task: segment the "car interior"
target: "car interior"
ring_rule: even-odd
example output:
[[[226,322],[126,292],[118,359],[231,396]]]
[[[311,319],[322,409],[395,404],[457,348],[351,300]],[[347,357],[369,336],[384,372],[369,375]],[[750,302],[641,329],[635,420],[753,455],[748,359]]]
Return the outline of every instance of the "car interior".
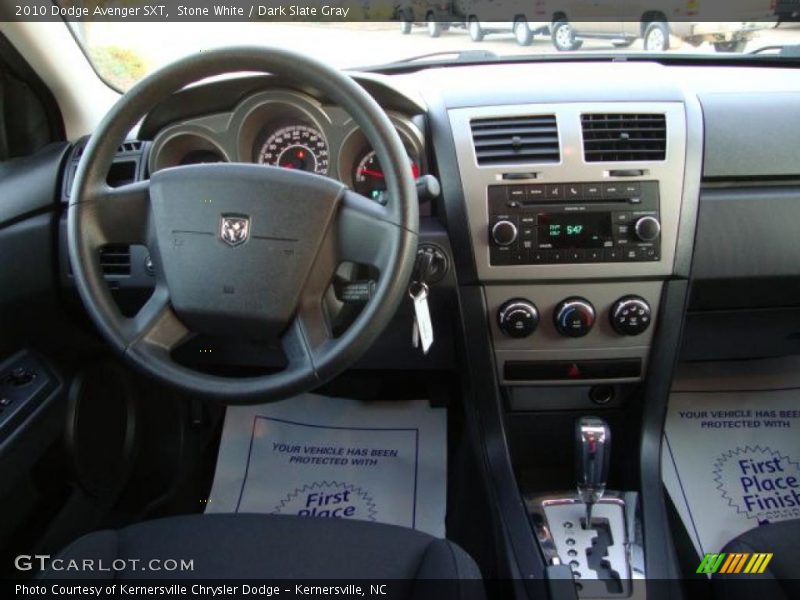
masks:
[[[0,22],[0,572],[4,579],[31,583],[68,580],[377,580],[393,582],[393,597],[574,599],[581,598],[796,598],[800,592],[800,234],[800,63],[791,56],[590,52],[508,57],[465,53],[344,70],[292,47],[237,44],[190,54],[154,70],[122,93],[101,79],[75,31],[63,22]],[[185,559],[192,569],[138,569],[139,560]],[[84,565],[116,563],[111,573]]]

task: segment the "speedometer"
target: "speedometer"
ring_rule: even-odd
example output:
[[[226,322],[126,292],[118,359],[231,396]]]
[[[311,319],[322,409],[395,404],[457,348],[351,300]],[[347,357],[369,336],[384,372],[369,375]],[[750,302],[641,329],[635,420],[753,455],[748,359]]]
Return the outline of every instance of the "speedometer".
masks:
[[[311,172],[323,175],[327,174],[329,163],[329,155],[327,142],[321,132],[307,125],[289,125],[276,130],[268,137],[258,152],[257,157],[258,163]]]

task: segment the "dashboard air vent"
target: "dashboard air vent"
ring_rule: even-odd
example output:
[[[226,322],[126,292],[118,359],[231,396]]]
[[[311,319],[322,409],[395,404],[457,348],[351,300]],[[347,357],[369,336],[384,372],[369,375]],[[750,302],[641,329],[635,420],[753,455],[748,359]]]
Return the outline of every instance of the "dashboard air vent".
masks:
[[[126,276],[131,274],[131,257],[130,246],[121,244],[105,245],[100,251],[100,263],[103,274],[106,275]]]
[[[118,153],[122,153],[139,152],[142,147],[142,142],[137,140],[132,141],[127,141],[122,143],[118,148]]]
[[[497,118],[475,119],[470,122],[477,161],[479,165],[504,164],[553,163],[560,160],[558,129],[555,115],[536,115],[505,118]]]
[[[141,151],[143,143],[138,140],[122,142],[118,147],[117,152],[119,154],[137,152]],[[88,137],[80,141],[73,154],[73,160],[79,159],[82,155],[86,145],[88,142]]]
[[[581,119],[582,123],[584,155],[586,162],[623,161],[661,161],[665,159],[666,145],[666,119],[664,114],[582,114]]]

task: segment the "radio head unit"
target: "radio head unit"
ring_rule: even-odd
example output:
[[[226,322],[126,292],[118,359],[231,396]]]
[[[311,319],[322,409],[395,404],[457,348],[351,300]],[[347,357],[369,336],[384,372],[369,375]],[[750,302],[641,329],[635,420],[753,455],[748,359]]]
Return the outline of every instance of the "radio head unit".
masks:
[[[489,185],[488,190],[490,265],[499,265],[658,261],[660,257],[659,185],[657,181],[637,181],[629,183],[614,182],[514,185]]]

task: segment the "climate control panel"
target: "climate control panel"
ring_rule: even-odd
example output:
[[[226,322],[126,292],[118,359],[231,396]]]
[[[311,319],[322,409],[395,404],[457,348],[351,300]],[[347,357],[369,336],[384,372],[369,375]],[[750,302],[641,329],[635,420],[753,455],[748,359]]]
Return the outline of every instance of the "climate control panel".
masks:
[[[485,287],[487,307],[491,312],[493,344],[499,379],[503,384],[510,385],[620,381],[635,381],[644,376],[658,311],[663,283],[658,281],[560,283],[556,282],[520,285],[493,285]]]
[[[589,300],[577,296],[564,299],[557,304],[553,312],[553,322],[556,330],[560,335],[570,338],[578,338],[586,336],[593,329],[597,317],[595,309]],[[636,336],[645,332],[650,325],[652,315],[650,305],[644,298],[634,295],[627,295],[615,301],[608,311],[610,325],[617,334],[624,336]],[[506,302],[498,309],[497,320],[499,328],[505,335],[515,338],[525,338],[534,333],[539,322],[539,311],[531,300],[523,298],[515,298]]]

